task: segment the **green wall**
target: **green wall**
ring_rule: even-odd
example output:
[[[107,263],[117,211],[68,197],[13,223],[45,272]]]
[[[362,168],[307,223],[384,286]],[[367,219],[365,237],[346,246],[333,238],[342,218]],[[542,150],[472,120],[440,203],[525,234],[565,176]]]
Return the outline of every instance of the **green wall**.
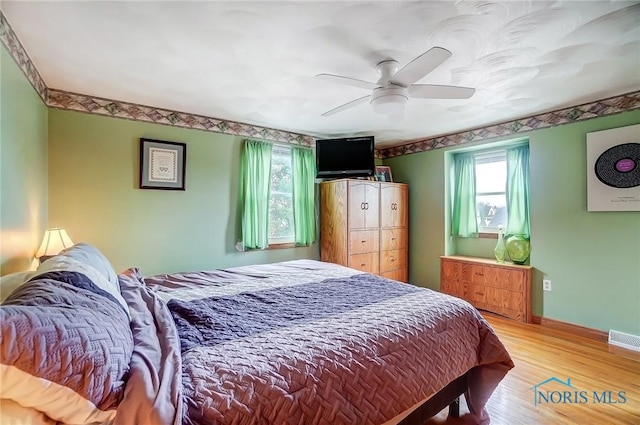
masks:
[[[112,262],[117,271],[138,266],[143,274],[185,271],[281,261],[302,258],[319,259],[318,244],[309,247],[247,252],[237,252],[234,248],[240,223],[237,213],[237,198],[241,137],[66,111],[51,109],[49,113],[49,225],[65,227],[74,242],[85,241],[96,245]],[[185,142],[187,146],[186,191],[138,190],[139,142],[140,137],[170,141]]]
[[[532,250],[530,262],[534,269],[533,296],[533,314],[603,330],[613,329],[638,335],[640,331],[640,212],[587,212],[586,207],[586,133],[640,123],[640,110],[521,134],[530,141]],[[440,277],[439,256],[446,253],[487,257],[493,257],[494,239],[465,239],[453,243],[448,237],[448,204],[445,178],[449,147],[385,160],[385,165],[391,165],[395,180],[410,183],[410,280],[418,285],[438,289]],[[553,291],[542,292],[542,277],[551,279]],[[483,144],[495,142],[503,139],[486,140]]]
[[[34,89],[2,45],[0,52],[0,275],[22,270],[29,268],[42,237],[47,223],[47,108]]]
[[[137,266],[146,274],[271,262],[300,258],[318,258],[318,246],[242,253],[233,250],[239,225],[236,205],[241,137],[57,110],[48,110],[2,45],[0,49],[0,275],[28,268],[46,227],[64,226],[74,240],[95,243],[111,260],[118,271]],[[585,140],[588,132],[640,123],[640,110],[527,133],[531,149],[531,209],[532,245],[531,264],[534,268],[533,299],[534,314],[604,330],[613,329],[640,335],[640,213],[631,212],[606,212],[590,213],[586,211]],[[439,289],[439,256],[448,253],[491,257],[495,240],[478,239],[452,240],[448,237],[447,190],[448,149],[441,149],[384,160],[392,167],[395,180],[410,183],[410,276],[413,283]],[[139,137],[187,142],[187,191],[138,190]],[[553,280],[553,292],[541,292],[542,277]],[[502,141],[496,138],[480,144]]]

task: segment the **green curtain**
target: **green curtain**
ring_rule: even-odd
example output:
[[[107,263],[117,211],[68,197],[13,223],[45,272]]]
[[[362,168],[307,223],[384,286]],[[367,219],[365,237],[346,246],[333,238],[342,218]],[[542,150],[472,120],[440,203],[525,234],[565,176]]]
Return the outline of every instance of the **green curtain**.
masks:
[[[505,234],[509,235],[514,234],[523,235],[528,238],[530,237],[530,221],[529,202],[530,194],[529,145],[506,149],[507,161],[507,192],[506,196],[507,200],[508,222]]]
[[[241,175],[242,235],[242,242],[245,249],[265,249],[268,245],[269,204],[270,186],[271,158],[272,144],[251,140],[244,140],[241,162]]]
[[[316,174],[315,169],[315,161],[312,150],[308,148],[299,147],[295,147],[291,149],[292,157],[293,204],[294,218],[295,240],[296,245],[311,245],[316,239],[315,200],[314,183]]]
[[[473,153],[463,153],[454,155],[454,188],[453,201],[452,236],[469,237],[478,234],[476,207],[475,176],[475,162]]]

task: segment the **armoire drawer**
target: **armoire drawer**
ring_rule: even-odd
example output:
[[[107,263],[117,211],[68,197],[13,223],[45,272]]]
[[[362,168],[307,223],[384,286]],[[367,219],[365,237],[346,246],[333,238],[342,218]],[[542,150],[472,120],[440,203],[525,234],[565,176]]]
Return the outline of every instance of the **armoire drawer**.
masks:
[[[404,228],[391,228],[387,229],[381,229],[381,250],[393,250],[398,249],[407,248],[408,244],[406,229]]]
[[[371,252],[369,253],[357,254],[349,255],[348,267],[365,272],[375,274],[379,274],[379,265],[378,252]]]
[[[407,269],[407,249],[400,249],[396,250],[380,251],[380,271],[383,272],[390,271],[398,269]]]
[[[390,271],[382,272],[381,271],[380,275],[385,278],[394,280],[405,283],[408,282],[408,272],[406,268],[402,269],[398,269]]]
[[[353,230],[349,232],[349,253],[355,254],[378,251],[380,246],[379,241],[379,230],[363,230],[357,231]]]

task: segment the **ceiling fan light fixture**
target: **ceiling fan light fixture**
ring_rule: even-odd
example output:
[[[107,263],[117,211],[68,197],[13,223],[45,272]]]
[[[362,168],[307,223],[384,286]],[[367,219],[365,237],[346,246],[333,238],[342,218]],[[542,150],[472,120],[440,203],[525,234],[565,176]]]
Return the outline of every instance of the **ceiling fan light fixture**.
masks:
[[[467,87],[416,83],[440,65],[453,54],[445,48],[435,46],[417,57],[400,69],[398,62],[392,59],[388,59],[378,63],[376,67],[380,77],[376,83],[333,74],[318,74],[316,77],[329,81],[345,85],[371,90],[371,94],[351,101],[323,113],[322,116],[329,116],[368,102],[376,113],[385,114],[391,117],[402,117],[409,98],[432,99],[467,99],[474,95],[475,89]]]
[[[374,111],[377,113],[389,115],[395,115],[404,112],[407,101],[407,97],[399,95],[389,95],[373,99],[370,103]]]
[[[370,103],[373,110],[377,113],[389,115],[395,115],[403,113],[408,100],[408,96],[405,89],[400,87],[393,87],[389,88],[380,88],[374,89],[372,99]]]

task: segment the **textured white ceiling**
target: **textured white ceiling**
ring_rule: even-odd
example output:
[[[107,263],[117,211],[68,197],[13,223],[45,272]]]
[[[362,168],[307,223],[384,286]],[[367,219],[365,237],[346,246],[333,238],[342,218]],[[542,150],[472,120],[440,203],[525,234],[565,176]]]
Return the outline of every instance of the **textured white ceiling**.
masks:
[[[162,1],[111,2],[85,1],[2,1],[2,10],[49,87],[84,94],[210,116],[318,136],[375,135],[378,148],[492,124],[634,91],[640,89],[640,2],[608,1],[367,1],[353,2],[331,1],[190,2]],[[338,74],[369,81],[377,81],[375,66],[381,59],[394,58],[402,66],[435,45],[449,49],[454,55],[419,83],[471,86],[478,90],[469,100],[410,99],[403,120],[376,114],[367,103],[327,118],[321,113],[369,93],[365,89],[336,85],[313,77],[320,73]]]

